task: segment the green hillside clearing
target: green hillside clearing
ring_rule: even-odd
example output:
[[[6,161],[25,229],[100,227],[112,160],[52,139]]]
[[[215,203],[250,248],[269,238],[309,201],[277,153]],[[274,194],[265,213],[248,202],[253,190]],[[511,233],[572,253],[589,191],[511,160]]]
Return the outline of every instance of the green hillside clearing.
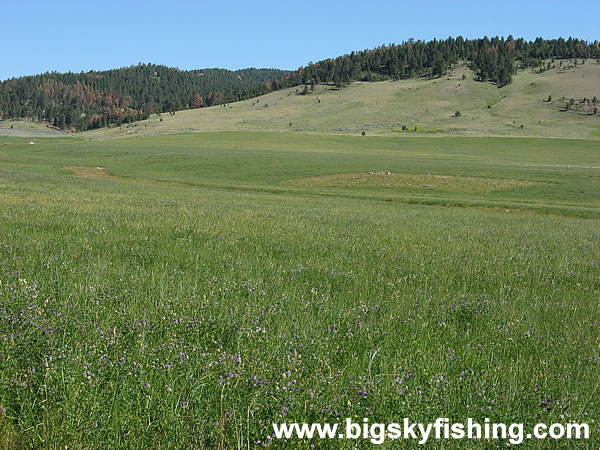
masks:
[[[474,81],[474,74],[464,66],[458,67],[448,75],[437,79],[419,79],[370,83],[356,82],[349,87],[339,90],[332,86],[318,85],[313,93],[302,95],[303,87],[272,92],[258,98],[222,106],[177,112],[174,116],[165,113],[160,118],[155,114],[148,120],[133,125],[85,132],[83,136],[93,139],[106,139],[130,136],[209,131],[285,131],[317,133],[387,135],[531,136],[544,137],[583,138],[597,137],[595,126],[600,126],[600,114],[594,116],[573,112],[563,111],[566,102],[572,98],[578,101],[587,98],[600,97],[600,66],[593,60],[565,71],[556,63],[556,68],[540,74],[522,71],[515,75],[513,83],[500,89],[493,84]],[[456,110],[460,112],[460,117],[455,117]],[[552,102],[546,101],[551,94]]]

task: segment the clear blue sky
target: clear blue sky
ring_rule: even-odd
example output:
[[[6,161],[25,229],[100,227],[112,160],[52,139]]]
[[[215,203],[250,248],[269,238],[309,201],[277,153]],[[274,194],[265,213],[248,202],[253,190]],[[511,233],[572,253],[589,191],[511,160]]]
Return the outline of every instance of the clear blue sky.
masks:
[[[6,1],[0,9],[2,15],[0,63],[0,79],[49,71],[74,72],[115,68],[149,62],[187,69],[214,67],[233,69],[248,67],[268,67],[295,69],[307,63],[392,42],[397,43],[413,38],[427,40],[461,35],[466,38],[513,35],[531,40],[536,38],[577,37],[590,41],[600,40],[600,30],[595,24],[600,14],[600,3],[586,0],[582,2],[510,0],[497,2],[446,1],[412,2],[398,1],[315,1],[267,2],[150,0],[58,1]]]

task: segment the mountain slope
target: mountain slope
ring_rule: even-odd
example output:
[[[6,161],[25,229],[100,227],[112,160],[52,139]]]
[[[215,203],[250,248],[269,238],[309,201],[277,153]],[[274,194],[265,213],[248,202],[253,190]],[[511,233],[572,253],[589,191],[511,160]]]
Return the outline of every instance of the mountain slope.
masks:
[[[319,133],[365,134],[489,135],[591,138],[600,133],[600,113],[593,116],[592,99],[600,96],[600,65],[594,59],[582,64],[580,59],[576,67],[573,61],[556,62],[555,67],[540,74],[527,70],[518,71],[514,76],[513,83],[500,89],[494,84],[476,81],[476,76],[466,65],[458,66],[442,78],[375,82],[354,82],[348,88],[338,89],[331,85],[317,85],[312,93],[309,87],[303,96],[304,87],[282,89],[257,98],[222,106],[179,112],[172,116],[153,116],[147,120],[120,128],[102,129],[86,132],[83,136],[102,139],[141,135],[210,131],[289,131]],[[572,97],[578,105],[585,98],[589,100],[589,112],[577,111],[564,111],[566,104]]]
[[[7,118],[25,118],[46,122],[56,128],[81,131],[116,124],[129,123],[146,118],[151,114],[208,106],[254,97],[269,91],[270,81],[280,78],[286,71],[271,69],[247,69],[232,71],[221,69],[207,69],[188,71],[151,64],[140,64],[136,66],[107,71],[72,74],[48,73],[41,75],[13,79],[0,83],[0,116]]]
[[[293,72],[270,69],[247,69],[233,72],[221,69],[186,71],[156,65],[144,64],[109,71],[74,74],[47,73],[43,75],[13,79],[0,83],[0,118],[23,118],[46,122],[58,129],[73,131],[79,131],[129,123],[148,118],[150,114],[200,108],[251,98],[275,90],[304,85],[332,84],[339,88],[356,81],[375,81],[408,79],[422,77],[435,78],[443,76],[461,61],[467,61],[480,82],[490,81],[501,87],[510,84],[517,68],[525,69],[539,66],[538,73],[554,68],[555,59],[600,59],[600,43],[571,38],[529,41],[509,35],[506,39],[502,37],[476,39],[452,38],[425,42],[410,40],[399,45],[390,44],[312,63]]]

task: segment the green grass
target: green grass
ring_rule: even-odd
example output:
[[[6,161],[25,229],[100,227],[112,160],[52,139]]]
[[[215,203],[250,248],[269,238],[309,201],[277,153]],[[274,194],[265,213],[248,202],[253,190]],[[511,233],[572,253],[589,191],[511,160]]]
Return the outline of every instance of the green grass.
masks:
[[[600,330],[598,321],[600,228],[598,143],[593,141],[504,138],[407,138],[328,136],[275,133],[209,133],[94,142],[75,139],[36,139],[34,146],[23,139],[0,139],[0,446],[59,448],[153,447],[254,448],[269,440],[272,422],[338,422],[347,417],[376,421],[432,421],[438,417],[532,424],[575,421],[591,423],[593,448],[600,442]],[[523,186],[492,190],[374,184],[343,186],[293,185],[288,180],[371,171],[450,176],[454,183],[510,179],[532,182]],[[101,167],[116,179],[76,177],[64,166]],[[497,442],[462,442],[467,447],[496,447]],[[544,441],[543,446],[570,444],[566,441]],[[336,448],[340,441],[314,444]],[[297,446],[310,447],[311,442],[292,442]],[[343,442],[362,447],[366,442]]]
[[[328,136],[273,133],[204,133],[96,142],[87,142],[72,138],[37,140],[37,145],[29,145],[27,140],[7,139],[0,146],[0,162],[26,164],[30,170],[64,174],[70,173],[64,166],[102,167],[111,175],[129,178],[186,183],[191,186],[279,193],[298,193],[305,196],[324,196],[366,198],[383,201],[522,209],[545,213],[594,218],[600,218],[600,201],[597,196],[598,182],[598,145],[595,141],[565,140],[478,138],[408,138]],[[522,181],[530,186],[489,192],[463,192],[425,187],[398,186],[394,189],[369,186],[342,187],[294,186],[294,181],[316,176],[352,173],[363,173],[369,171],[389,171],[402,174],[480,177],[487,183],[504,179]]]

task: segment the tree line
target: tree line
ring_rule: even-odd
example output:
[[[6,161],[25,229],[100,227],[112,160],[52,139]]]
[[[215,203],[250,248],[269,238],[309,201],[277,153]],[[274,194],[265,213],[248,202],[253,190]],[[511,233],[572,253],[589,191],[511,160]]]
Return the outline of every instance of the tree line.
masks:
[[[399,45],[391,44],[309,64],[286,76],[279,80],[279,85],[333,83],[340,87],[348,84],[352,81],[376,81],[406,79],[421,76],[439,77],[445,74],[449,67],[462,61],[468,63],[475,72],[478,80],[494,82],[501,86],[509,84],[516,69],[538,66],[546,59],[593,58],[600,58],[600,46],[598,41],[591,43],[576,38],[546,40],[538,37],[535,41],[527,41],[522,38],[516,39],[512,36],[475,39],[471,40],[460,37],[441,40],[434,39],[429,42],[410,40]]]
[[[0,83],[0,118],[24,118],[47,122],[60,129],[85,130],[112,125],[118,125],[148,118],[150,114],[217,105],[252,98],[266,93],[270,88],[270,82],[282,76],[286,71],[274,69],[247,69],[232,71],[221,69],[209,69],[186,71],[159,65],[140,64],[130,67],[106,71],[79,73],[49,73],[10,79]]]

